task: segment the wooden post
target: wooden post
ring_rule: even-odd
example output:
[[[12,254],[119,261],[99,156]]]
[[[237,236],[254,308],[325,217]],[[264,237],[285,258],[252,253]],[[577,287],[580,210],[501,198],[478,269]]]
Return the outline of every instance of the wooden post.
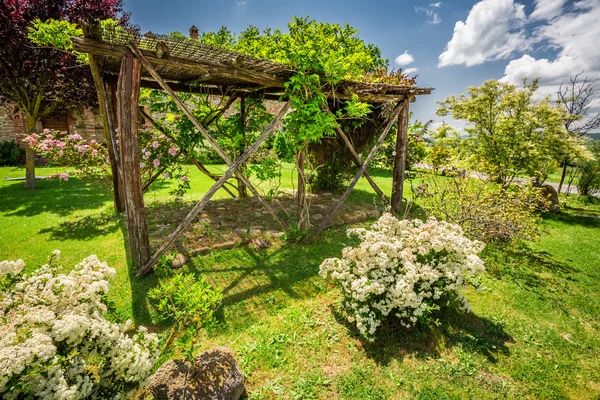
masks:
[[[240,101],[240,112],[242,141],[241,142],[245,151],[246,145],[245,131],[246,129],[246,99],[244,95],[242,95]],[[240,198],[248,197],[247,189],[242,179],[241,180],[238,175],[237,182],[238,194]],[[245,166],[241,165],[239,169],[240,172],[243,172]]]
[[[398,129],[396,141],[394,166],[393,173],[392,193],[391,200],[391,209],[397,216],[401,215],[402,209],[403,187],[404,185],[407,139],[409,111],[408,102],[405,108],[403,109],[398,118]]]
[[[306,195],[306,181],[304,171],[304,166],[307,153],[307,148],[304,144],[302,148],[296,155],[296,166],[298,174],[297,204],[297,221],[299,230],[305,230],[309,228],[309,216],[307,208]]]
[[[406,108],[409,100],[405,100],[399,104],[392,114],[388,123],[384,130],[379,137],[375,145],[372,149],[354,178],[346,190],[330,211],[325,217],[317,229],[316,234],[317,235],[326,227],[329,221],[347,198],[370,163],[377,153],[384,140],[401,111]]]
[[[120,212],[125,210],[124,197],[121,189],[120,168],[116,148],[116,144],[113,137],[114,121],[111,121],[111,113],[108,96],[108,91],[101,73],[101,68],[102,58],[93,54],[89,54],[89,64],[91,73],[97,94],[98,102],[98,111],[102,121],[104,137],[109,157],[113,184],[113,202],[115,211]],[[86,37],[90,37],[97,39],[101,37],[100,26],[96,23],[82,23],[83,32]]]
[[[138,106],[140,87],[141,65],[131,52],[128,52],[122,61],[118,84],[117,99],[119,135],[121,169],[123,176],[123,187],[125,195],[127,222],[130,255],[133,266],[137,269],[146,264],[151,255],[147,227],[140,173],[140,161],[138,139]]]

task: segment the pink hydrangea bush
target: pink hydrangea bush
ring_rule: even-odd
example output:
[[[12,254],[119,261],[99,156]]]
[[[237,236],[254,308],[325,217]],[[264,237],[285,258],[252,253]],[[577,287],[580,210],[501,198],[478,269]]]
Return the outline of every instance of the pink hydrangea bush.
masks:
[[[121,399],[133,392],[149,375],[159,356],[159,342],[157,336],[148,332],[143,326],[134,330],[131,321],[121,324],[110,322],[105,317],[107,311],[106,298],[109,288],[109,280],[115,276],[115,270],[93,255],[85,259],[67,274],[58,273],[60,266],[56,264],[61,252],[55,251],[50,257],[49,263],[30,274],[21,274],[24,264],[22,260],[0,262],[0,372],[0,398],[7,399],[30,398],[53,399],[79,399],[88,398]]]
[[[432,219],[426,222],[399,220],[390,214],[385,214],[369,229],[348,229],[349,235],[357,235],[361,242],[357,248],[348,247],[343,250],[341,258],[326,259],[320,266],[320,275],[324,278],[331,278],[340,286],[344,296],[343,307],[350,322],[355,324],[364,337],[371,339],[385,318],[392,314],[398,317],[404,326],[411,327],[433,308],[455,301],[468,311],[469,305],[461,290],[469,283],[477,284],[476,278],[485,272],[484,264],[478,255],[484,248],[484,243],[467,239],[458,225]]]

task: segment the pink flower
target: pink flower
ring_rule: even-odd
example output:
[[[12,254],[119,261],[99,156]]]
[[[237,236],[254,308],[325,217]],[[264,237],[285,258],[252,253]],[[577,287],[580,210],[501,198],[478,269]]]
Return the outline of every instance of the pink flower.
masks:
[[[95,149],[92,150],[92,155],[94,156],[98,155],[98,151]]]
[[[144,151],[143,156],[141,156],[145,159],[148,159],[151,155],[150,151],[146,151],[148,150]]]
[[[155,169],[159,167],[158,166],[160,165],[160,160],[156,159],[153,160],[153,165]]]
[[[147,165],[143,162],[140,163],[140,168],[143,168]]]
[[[188,177],[184,175],[184,176],[181,177],[180,180],[185,182],[189,181]]]
[[[155,149],[156,149],[160,146],[159,145],[158,141],[153,141],[152,143],[152,147]]]
[[[170,177],[171,176],[167,173],[163,173],[163,175],[162,175],[164,179],[169,179]]]
[[[61,174],[57,177],[60,179],[66,181],[68,181],[69,177],[67,174]]]
[[[49,134],[51,132],[50,129],[46,128],[45,128],[41,131],[45,134]]]
[[[172,156],[176,156],[177,154],[177,149],[175,148],[169,148],[168,153]]]
[[[72,135],[67,136],[68,140],[83,140],[82,136],[78,134],[72,134]]]

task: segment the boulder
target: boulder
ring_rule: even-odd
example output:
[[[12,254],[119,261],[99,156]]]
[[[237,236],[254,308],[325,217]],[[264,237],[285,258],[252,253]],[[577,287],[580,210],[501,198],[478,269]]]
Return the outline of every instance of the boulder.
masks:
[[[548,184],[545,184],[540,187],[542,190],[542,195],[546,202],[541,208],[545,211],[554,213],[560,211],[560,205],[559,201],[558,194],[554,187]]]
[[[236,400],[248,397],[244,385],[245,379],[241,369],[234,357],[233,351],[225,347],[215,347],[195,357],[194,366],[187,360],[169,360],[158,369],[150,379],[150,384],[144,388],[145,394],[152,395],[155,400],[173,400],[177,399],[202,400],[210,399],[221,400]]]

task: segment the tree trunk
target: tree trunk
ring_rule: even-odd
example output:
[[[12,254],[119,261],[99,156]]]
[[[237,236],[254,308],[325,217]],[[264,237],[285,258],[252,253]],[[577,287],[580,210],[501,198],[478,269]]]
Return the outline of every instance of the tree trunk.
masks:
[[[298,153],[296,157],[296,164],[298,175],[297,205],[297,211],[298,229],[302,231],[309,229],[309,213],[307,208],[306,195],[306,178],[304,172],[304,165],[307,152],[306,144]]]
[[[568,166],[568,161],[569,163],[568,157],[565,157],[565,158],[563,162],[563,167],[561,175],[561,177],[558,188],[558,195],[561,192],[564,181],[566,177]]]
[[[35,189],[35,151],[28,146],[27,145],[26,152],[26,178],[24,188],[27,189]],[[38,133],[39,127],[37,123],[37,119],[28,115],[27,116],[27,125],[29,134]]]

